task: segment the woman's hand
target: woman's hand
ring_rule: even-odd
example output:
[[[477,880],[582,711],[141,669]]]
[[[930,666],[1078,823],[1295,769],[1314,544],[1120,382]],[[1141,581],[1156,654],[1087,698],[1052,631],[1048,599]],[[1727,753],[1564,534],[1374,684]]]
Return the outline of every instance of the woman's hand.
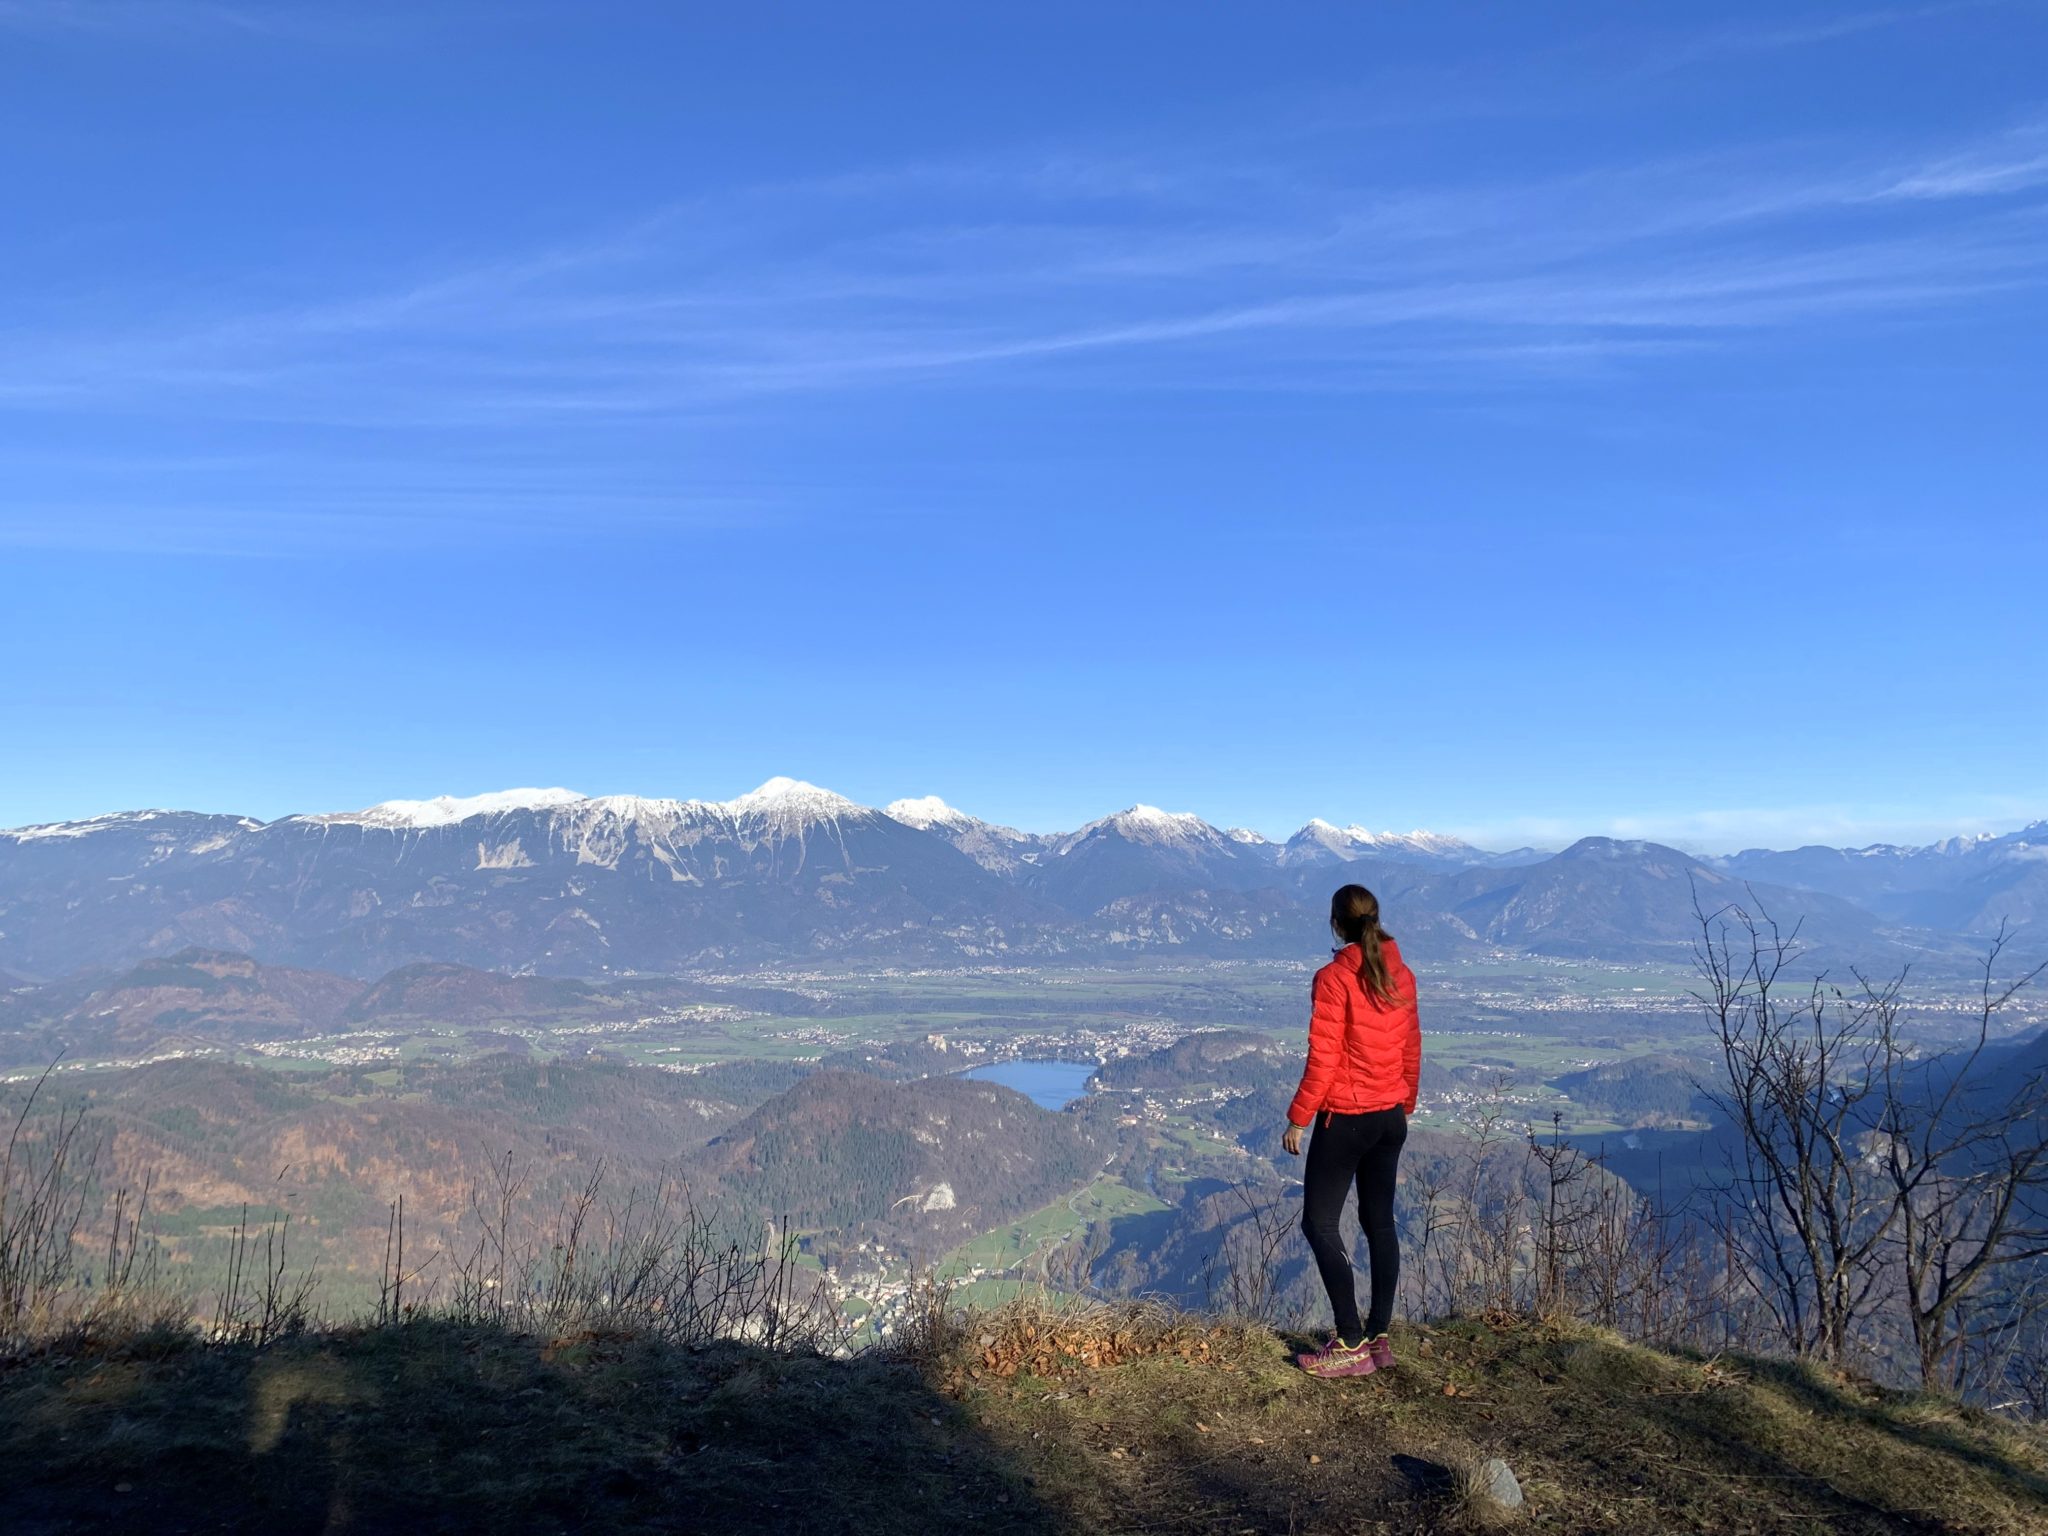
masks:
[[[1305,1127],[1289,1123],[1283,1137],[1283,1148],[1290,1156],[1301,1156],[1302,1142]]]

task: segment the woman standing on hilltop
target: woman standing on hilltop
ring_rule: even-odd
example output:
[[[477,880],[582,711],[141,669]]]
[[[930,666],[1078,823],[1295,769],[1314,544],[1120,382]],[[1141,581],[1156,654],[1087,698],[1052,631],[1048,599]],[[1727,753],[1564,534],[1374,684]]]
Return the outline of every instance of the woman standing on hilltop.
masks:
[[[1283,1144],[1288,1154],[1300,1156],[1304,1129],[1316,1124],[1305,1167],[1303,1228],[1333,1306],[1336,1332],[1324,1347],[1296,1357],[1305,1371],[1328,1378],[1370,1374],[1394,1364],[1388,1328],[1398,1285],[1399,1255],[1393,1209],[1398,1161],[1417,1098],[1421,1049],[1416,983],[1392,936],[1381,929],[1379,902],[1369,890],[1356,884],[1340,887],[1332,897],[1330,927],[1342,946],[1314,977],[1307,1063],[1290,1108]],[[1371,1309],[1362,1323],[1358,1312],[1353,1271],[1339,1228],[1345,1197],[1355,1179],[1370,1263]]]

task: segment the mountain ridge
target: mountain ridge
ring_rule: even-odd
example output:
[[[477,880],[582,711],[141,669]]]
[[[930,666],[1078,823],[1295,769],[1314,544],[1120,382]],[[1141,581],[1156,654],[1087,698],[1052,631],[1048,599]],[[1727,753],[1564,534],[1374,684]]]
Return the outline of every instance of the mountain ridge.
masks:
[[[1433,834],[1379,834],[1316,820],[1283,844],[1140,802],[1057,836],[989,824],[930,796],[875,809],[799,779],[777,778],[724,802],[520,789],[273,820],[151,809],[0,832],[0,969],[34,983],[196,947],[369,980],[418,962],[588,977],[774,963],[1056,963],[1158,954],[1282,957],[1316,952],[1332,882],[1371,884],[1419,960],[1496,948],[1608,961],[1667,962],[1688,952],[1696,889],[1716,905],[1754,898],[1782,916],[1807,916],[1807,936],[1846,958],[1887,966],[1957,954],[2007,919],[2023,924],[2048,918],[2048,842],[2033,828],[1910,852],[1757,854],[1704,859],[1648,841],[1588,837],[1555,854],[1495,853]]]

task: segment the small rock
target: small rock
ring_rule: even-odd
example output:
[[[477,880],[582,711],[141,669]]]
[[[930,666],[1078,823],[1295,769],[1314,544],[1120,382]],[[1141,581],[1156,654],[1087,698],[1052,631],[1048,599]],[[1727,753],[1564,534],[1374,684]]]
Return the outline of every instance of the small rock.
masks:
[[[1490,1458],[1480,1464],[1473,1475],[1471,1485],[1474,1496],[1502,1509],[1520,1508],[1524,1502],[1524,1496],[1518,1481],[1505,1461],[1499,1458]]]
[[[125,1494],[132,1492],[133,1488],[132,1484],[128,1482],[120,1482],[114,1485],[114,1490],[116,1493]]]
[[[1309,1463],[1312,1465],[1321,1463],[1321,1458],[1319,1454],[1311,1453],[1308,1458]]]

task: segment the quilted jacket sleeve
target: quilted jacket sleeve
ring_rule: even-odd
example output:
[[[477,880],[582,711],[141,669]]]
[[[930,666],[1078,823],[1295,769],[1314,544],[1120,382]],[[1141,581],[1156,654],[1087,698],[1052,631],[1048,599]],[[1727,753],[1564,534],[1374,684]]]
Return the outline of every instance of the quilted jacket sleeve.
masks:
[[[1288,1112],[1289,1123],[1305,1127],[1310,1124],[1323,1104],[1337,1076],[1343,1057],[1346,1024],[1344,987],[1332,968],[1326,966],[1314,979],[1307,1060],[1301,1080]]]
[[[1419,1003],[1416,996],[1418,989],[1411,973],[1408,982],[1409,1003],[1405,1011],[1405,1031],[1403,1043],[1403,1069],[1407,1095],[1402,1106],[1408,1114],[1414,1114],[1418,1101],[1422,1043],[1419,1021]]]

